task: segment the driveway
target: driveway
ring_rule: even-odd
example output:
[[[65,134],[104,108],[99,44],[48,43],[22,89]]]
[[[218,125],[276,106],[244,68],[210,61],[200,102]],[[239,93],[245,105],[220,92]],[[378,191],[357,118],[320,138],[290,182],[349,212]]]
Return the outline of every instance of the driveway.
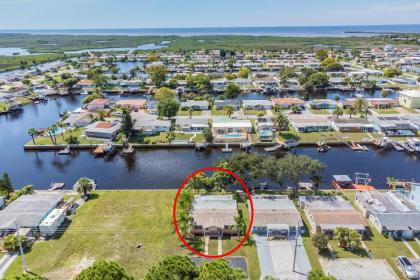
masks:
[[[273,276],[279,279],[292,279],[301,280],[306,279],[306,276],[311,269],[309,261],[301,239],[298,240],[295,270],[293,272],[293,264],[294,254],[295,240],[276,240],[268,241],[265,237],[253,235],[256,242],[261,272],[261,280],[266,276]]]
[[[0,260],[0,279],[3,279],[4,274],[7,270],[9,267],[17,257],[19,255],[16,253],[7,253],[9,254],[5,254]]]
[[[323,258],[320,258],[320,262],[325,272],[334,276],[339,280],[351,280],[355,279],[362,280],[396,280],[399,279],[385,259],[381,259],[357,258],[344,258],[332,260]]]

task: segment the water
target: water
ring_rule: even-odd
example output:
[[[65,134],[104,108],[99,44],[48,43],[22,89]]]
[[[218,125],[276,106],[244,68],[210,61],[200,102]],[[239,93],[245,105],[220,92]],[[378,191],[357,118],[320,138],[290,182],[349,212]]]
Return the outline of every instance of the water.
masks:
[[[224,154],[219,150],[211,150],[205,153],[196,153],[191,149],[155,150],[138,150],[133,156],[125,156],[118,154],[109,158],[96,158],[88,151],[78,151],[69,156],[60,156],[53,152],[25,152],[22,146],[31,139],[27,132],[27,128],[44,128],[50,125],[59,118],[59,112],[73,110],[80,106],[83,96],[67,96],[59,98],[51,98],[48,103],[32,104],[25,106],[23,113],[15,116],[6,115],[0,116],[0,172],[8,172],[15,186],[19,187],[32,183],[37,189],[46,189],[51,182],[65,182],[67,189],[71,187],[78,178],[85,176],[97,179],[99,189],[169,189],[176,188],[181,184],[185,177],[195,170],[207,166],[212,166],[216,161],[231,155]],[[356,172],[369,172],[372,176],[374,186],[384,188],[386,176],[392,176],[397,178],[420,181],[420,157],[401,152],[391,151],[384,153],[372,150],[368,152],[353,152],[349,149],[343,148],[336,148],[324,154],[320,154],[313,148],[299,148],[294,151],[299,154],[305,154],[320,160],[328,165],[328,169],[324,173],[324,187],[329,187],[332,174],[347,174],[351,176]]]
[[[0,48],[0,56],[7,56],[24,55],[29,55],[30,53],[25,49],[17,47],[8,47],[6,48]]]
[[[18,30],[0,30],[0,33],[12,33],[47,34],[82,35],[128,35],[132,36],[151,35],[167,35],[188,36],[211,35],[245,35],[268,36],[282,36],[305,37],[331,36],[334,37],[359,36],[370,36],[385,33],[397,32],[398,33],[420,33],[420,24],[412,24],[410,25],[363,25],[341,26],[291,26],[269,27],[214,27],[192,28],[143,28],[121,29],[52,29],[36,30],[32,29]]]
[[[145,51],[150,50],[155,50],[164,48],[168,47],[166,45],[158,44],[146,44],[136,47],[132,47],[122,48],[124,47],[118,48],[103,48],[85,49],[74,51],[65,51],[65,53],[79,53],[92,52],[132,52],[137,50],[141,50]]]

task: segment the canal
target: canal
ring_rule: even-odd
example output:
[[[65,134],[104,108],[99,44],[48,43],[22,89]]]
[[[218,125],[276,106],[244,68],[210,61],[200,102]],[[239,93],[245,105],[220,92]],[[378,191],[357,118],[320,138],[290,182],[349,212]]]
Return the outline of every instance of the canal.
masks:
[[[68,96],[57,98],[50,98],[48,103],[42,104],[30,104],[24,107],[24,112],[18,115],[0,115],[0,172],[8,172],[16,188],[32,183],[37,189],[46,189],[51,182],[64,182],[67,189],[71,187],[77,179],[84,176],[97,179],[99,189],[165,189],[177,188],[184,178],[193,171],[202,167],[213,165],[216,161],[228,156],[216,150],[210,150],[205,153],[196,153],[192,150],[188,149],[156,150],[137,150],[135,154],[127,157],[120,154],[107,158],[96,158],[88,151],[78,151],[69,156],[60,156],[53,152],[25,152],[22,146],[30,140],[27,132],[27,128],[39,128],[46,127],[58,120],[60,112],[73,110],[80,106],[83,96]],[[420,156],[394,151],[383,152],[372,149],[368,152],[354,152],[346,148],[335,148],[324,154],[320,154],[313,148],[298,148],[293,151],[298,154],[305,154],[324,162],[328,167],[324,174],[324,187],[329,187],[332,174],[347,174],[352,177],[355,172],[369,172],[373,180],[371,184],[384,189],[387,175],[401,179],[414,180],[420,181]]]

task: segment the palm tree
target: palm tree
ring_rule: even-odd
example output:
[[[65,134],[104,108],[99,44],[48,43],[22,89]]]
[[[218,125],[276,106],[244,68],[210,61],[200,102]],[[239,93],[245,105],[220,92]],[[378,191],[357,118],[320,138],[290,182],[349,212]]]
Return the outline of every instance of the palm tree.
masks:
[[[63,129],[65,128],[67,126],[62,122],[61,121],[57,123],[57,127]],[[63,141],[65,141],[64,136],[64,130],[62,130],[61,136],[62,136]]]
[[[55,124],[51,126],[52,127],[47,128],[47,132],[51,140],[52,144],[56,145],[55,137],[54,133],[55,135],[55,132],[56,128],[57,128]]]
[[[322,176],[318,173],[316,173],[311,175],[310,179],[313,185],[314,189],[314,192],[316,196],[320,185],[322,181]]]
[[[35,146],[36,143],[35,142],[35,137],[33,136],[37,135],[37,130],[36,132],[35,128],[29,128],[27,132],[29,136],[30,135],[32,138],[32,140]]]
[[[260,118],[264,117],[264,113],[260,111],[260,112],[257,113],[257,115],[258,119],[262,119]]]
[[[281,111],[277,113],[274,120],[274,123],[278,126],[279,130],[280,131],[288,128],[289,126],[289,120],[285,114]]]
[[[277,112],[281,111],[281,108],[279,104],[274,104],[273,107],[273,111],[277,113]]]
[[[353,107],[355,108],[358,113],[361,113],[367,106],[368,108],[368,105],[365,99],[361,98],[357,98],[354,103]]]
[[[93,185],[91,180],[85,177],[81,178],[80,178],[77,183],[76,190],[78,193],[83,194],[84,197],[86,197],[90,191],[91,192],[93,189]]]
[[[293,107],[292,105],[290,109],[293,114],[295,114],[299,112],[299,108],[295,105],[293,105]]]
[[[235,111],[233,107],[228,105],[223,107],[224,114],[230,118],[231,116],[234,112]]]
[[[336,117],[338,121],[339,117],[343,115],[344,113],[342,108],[341,107],[337,107],[333,110],[332,114],[336,116]]]
[[[349,118],[351,119],[353,114],[354,116],[357,112],[356,110],[352,105],[349,109],[348,107],[347,113],[349,114]]]

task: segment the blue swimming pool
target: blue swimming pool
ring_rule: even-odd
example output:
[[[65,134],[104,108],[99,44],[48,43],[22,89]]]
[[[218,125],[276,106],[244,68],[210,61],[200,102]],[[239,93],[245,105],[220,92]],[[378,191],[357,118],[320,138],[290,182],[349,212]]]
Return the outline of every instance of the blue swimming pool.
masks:
[[[222,135],[222,138],[230,138],[228,139],[235,138],[244,138],[244,135],[240,133],[226,133]]]
[[[54,136],[59,135],[65,132],[65,128],[64,128],[58,127],[60,128],[56,128],[51,134]]]

